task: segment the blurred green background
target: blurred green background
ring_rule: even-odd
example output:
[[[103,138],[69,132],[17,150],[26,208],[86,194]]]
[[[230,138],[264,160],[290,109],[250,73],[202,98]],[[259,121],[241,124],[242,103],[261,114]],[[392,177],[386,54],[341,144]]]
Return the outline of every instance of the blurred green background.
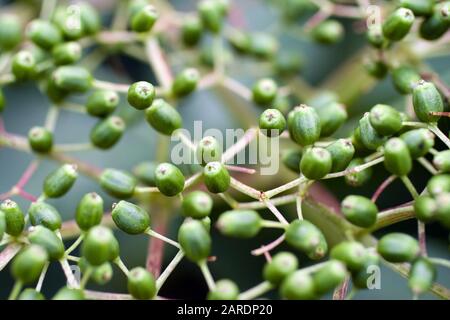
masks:
[[[275,32],[282,50],[292,50],[302,55],[305,61],[301,74],[311,85],[317,86],[342,64],[364,46],[364,35],[352,32],[353,21],[343,20],[346,27],[346,39],[333,47],[323,47],[304,39],[297,39],[282,26],[276,27],[280,14],[270,1],[254,0],[232,0],[233,5],[245,18],[247,30]],[[213,228],[213,254],[217,256],[217,261],[209,265],[216,279],[231,278],[244,290],[260,282],[264,257],[252,257],[250,251],[278,236],[277,232],[265,230],[257,238],[249,240],[237,240],[223,237]],[[132,120],[122,140],[111,150],[78,152],[73,155],[102,168],[111,167],[130,170],[141,161],[154,159],[156,146],[155,142],[156,132],[142,119],[141,115],[127,106],[125,97],[121,96],[121,113]],[[181,101],[179,108],[186,128],[192,130],[193,120],[204,120],[203,128],[235,128],[240,126],[238,121],[226,107],[231,102],[249,109],[257,116],[262,110],[247,103],[225,97],[231,94],[218,90],[209,90],[196,93]],[[7,130],[24,136],[32,126],[43,125],[49,102],[32,83],[18,84],[4,89],[8,105],[2,116]],[[171,298],[204,298],[208,290],[198,267],[184,260],[169,278],[159,295]],[[105,61],[95,74],[98,79],[127,83],[138,80],[156,82],[149,67],[124,56],[113,55]],[[394,90],[389,76],[351,104],[349,108],[353,121],[357,121],[362,113],[378,102],[402,107],[405,99]],[[56,143],[88,142],[91,127],[95,124],[95,119],[62,110],[56,128]],[[0,151],[0,192],[6,192],[18,179],[31,160],[31,155],[3,148]],[[411,295],[405,280],[388,269],[382,268],[381,290],[366,290],[358,293],[355,299],[410,299]],[[51,201],[63,215],[64,220],[72,219],[78,201],[87,192],[96,191],[106,199],[106,209],[115,201],[106,195],[95,183],[81,175],[72,190],[63,198]],[[144,264],[147,242],[147,236],[131,236],[116,232],[121,244],[121,256],[129,268]],[[247,58],[236,57],[230,70],[231,76],[249,87],[255,79],[270,74],[258,69],[258,63]],[[346,186],[342,180],[328,181],[326,185],[338,199],[350,193],[370,195],[388,174],[379,168],[375,172],[371,184],[356,190]],[[449,258],[448,231],[435,224],[427,228],[429,255]],[[380,197],[379,208],[386,208],[411,200],[401,183],[395,183]],[[65,283],[59,264],[51,264],[44,286],[44,293],[48,298]],[[50,161],[45,161],[25,189],[32,194],[40,194],[43,178],[58,165]],[[101,291],[126,292],[126,281],[121,272],[115,268],[115,277],[104,287],[87,286]],[[450,84],[450,56],[443,56],[427,61]],[[13,284],[6,267],[0,275],[0,296],[5,298]],[[417,166],[411,176],[417,188],[422,188],[428,178],[428,173]],[[416,230],[415,220],[393,225],[390,230],[402,231],[414,234]],[[194,11],[196,1],[169,1],[181,11]],[[96,1],[105,7],[102,11],[105,24],[111,19],[109,8],[114,7],[114,1]],[[450,288],[450,270],[439,268],[439,282]],[[176,214],[170,226],[168,237],[175,238],[181,218]],[[289,205],[279,208],[287,216],[295,216],[295,209]],[[174,250],[166,246],[164,262],[168,263],[175,254]],[[221,202],[217,202],[213,219],[228,207]],[[25,209],[29,204],[19,198],[14,198]],[[305,257],[300,256],[302,266],[311,263]],[[190,65],[178,63],[174,71]],[[249,184],[258,187],[256,180],[249,180]],[[352,79],[347,79],[346,85],[353,86]],[[272,186],[280,185],[275,177]],[[429,294],[422,298],[435,298]],[[268,297],[277,297],[275,293]]]

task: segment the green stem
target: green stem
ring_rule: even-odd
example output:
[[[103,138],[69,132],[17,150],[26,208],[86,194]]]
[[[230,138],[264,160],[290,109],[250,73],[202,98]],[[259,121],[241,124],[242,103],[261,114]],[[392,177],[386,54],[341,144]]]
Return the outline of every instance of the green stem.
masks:
[[[211,291],[215,289],[215,282],[212,276],[208,267],[207,262],[208,261],[204,260],[198,263],[206,282],[209,289]]]
[[[80,244],[83,240],[84,238],[84,234],[81,234],[72,244],[65,252],[65,255],[68,255],[76,249]]]
[[[256,298],[260,296],[274,288],[272,284],[268,281],[265,281],[241,293],[238,298],[240,300],[251,300]]]
[[[159,239],[179,249],[181,248],[179,244],[179,243],[164,236],[156,232],[149,228],[149,229],[146,230],[145,233],[152,237],[158,238]]]
[[[261,222],[261,226],[265,228],[271,228],[286,229],[286,224],[275,221],[267,220],[262,220]]]
[[[8,298],[8,300],[15,300],[18,296],[22,288],[23,284],[22,282],[17,280],[14,285],[10,294]]]
[[[450,261],[442,258],[429,258],[429,261],[436,265],[439,265],[450,269]]]
[[[183,258],[184,257],[184,253],[181,249],[175,256],[158,278],[156,281],[156,286],[158,291],[159,291],[167,279],[170,275],[175,269],[178,264]]]
[[[93,271],[94,271],[93,267],[89,266],[88,266],[80,282],[80,289],[84,289],[86,285],[89,280],[90,276],[91,276]]]
[[[117,257],[114,261],[114,262],[125,275],[128,276],[129,272],[128,268],[126,266],[123,262],[120,257]]]
[[[436,124],[429,124],[428,126],[429,130],[433,132],[436,136],[438,136],[441,141],[450,149],[450,139],[440,130]]]
[[[37,284],[35,288],[36,291],[40,292],[46,275],[49,266],[49,262],[46,262],[42,270]]]
[[[400,178],[414,199],[416,199],[419,195],[416,189],[411,181],[408,176],[401,176]]]

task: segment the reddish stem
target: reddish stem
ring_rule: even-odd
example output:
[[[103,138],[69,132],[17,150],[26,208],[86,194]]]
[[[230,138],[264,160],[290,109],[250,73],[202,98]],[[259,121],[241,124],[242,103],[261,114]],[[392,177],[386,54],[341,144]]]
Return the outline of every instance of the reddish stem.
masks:
[[[251,251],[251,254],[256,256],[259,255],[264,254],[272,250],[282,243],[284,241],[285,237],[285,235],[284,234],[270,243],[266,245],[261,246],[261,248]]]
[[[17,191],[20,196],[25,199],[29,201],[33,202],[37,201],[37,197],[19,188],[17,188]]]
[[[149,241],[146,265],[147,270],[153,274],[156,279],[160,275],[162,262],[163,258],[164,248],[164,241],[156,238],[150,237]],[[159,217],[159,219],[154,220],[152,229],[158,233],[164,235],[167,229],[167,219],[164,217]]]
[[[243,14],[243,10],[235,3],[234,3],[231,5],[229,17],[230,23],[232,25],[235,27],[244,28],[246,25],[245,17]]]
[[[22,189],[28,182],[36,170],[38,168],[39,164],[37,161],[33,160],[24,172],[23,174],[17,183],[16,186],[18,189]]]
[[[349,277],[347,277],[343,283],[340,286],[334,293],[333,296],[333,300],[344,300],[347,294],[349,283]]]
[[[371,199],[371,201],[375,203],[383,191],[397,178],[395,175],[391,175],[393,176],[388,177],[377,189],[373,195]]]
[[[0,194],[0,201],[1,201],[5,200],[9,198],[14,194],[10,191]]]

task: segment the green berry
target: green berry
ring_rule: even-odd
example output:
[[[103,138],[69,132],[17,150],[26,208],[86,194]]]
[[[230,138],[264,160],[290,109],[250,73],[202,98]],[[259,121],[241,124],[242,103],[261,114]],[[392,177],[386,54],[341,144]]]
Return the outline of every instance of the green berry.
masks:
[[[315,260],[322,259],[320,258],[324,257],[328,250],[328,246],[325,238],[322,232],[313,224],[308,221],[304,220],[296,220],[291,222],[287,228],[285,234],[287,243],[297,249],[305,253],[310,259]]]
[[[307,104],[313,107],[318,109],[324,107],[325,107],[330,104],[336,102],[338,102],[339,98],[338,95],[334,92],[327,90],[321,90],[321,92],[314,95],[309,99],[307,100]]]
[[[369,284],[369,280],[374,280],[372,279],[374,267],[380,268],[378,267],[380,258],[376,252],[367,252],[367,253],[364,265],[359,271],[352,272],[352,281],[355,288],[362,289],[367,289]]]
[[[183,43],[187,46],[195,46],[200,40],[202,35],[203,29],[202,23],[201,22],[198,17],[189,17],[185,19],[184,20],[181,27],[181,36]]]
[[[112,218],[117,227],[123,231],[127,233],[132,235],[144,233],[148,228],[150,224],[150,218],[148,214],[145,210],[138,206],[132,203],[123,200],[113,206],[112,214]]]
[[[133,107],[139,110],[143,110],[149,107],[152,103],[155,97],[156,93],[154,86],[150,83],[145,81],[140,81],[134,83],[129,87],[127,95],[127,99],[129,104]]]
[[[197,219],[202,219],[210,215],[211,211],[213,207],[213,201],[211,197],[207,193],[200,191],[193,191],[184,197],[182,204],[182,212],[183,216],[192,218]]]
[[[313,29],[311,34],[313,39],[317,42],[323,44],[334,44],[340,41],[344,36],[344,29],[341,23],[333,19],[329,19],[322,22]]]
[[[345,198],[342,202],[341,208],[345,218],[353,224],[363,228],[368,228],[374,225],[376,221],[377,217],[378,209],[376,205],[369,199],[365,197],[361,196],[354,195],[350,195]]]
[[[265,135],[269,137],[275,137],[280,135],[284,130],[286,126],[286,119],[280,111],[276,109],[266,109],[261,115],[259,119],[259,127],[261,132]]]
[[[201,222],[197,220],[188,220],[181,225],[178,232],[178,241],[183,251],[188,259],[194,262],[200,262],[205,260],[209,256],[211,249],[211,239],[209,234]]]
[[[406,234],[400,233],[391,233],[382,237],[379,241],[377,246],[377,250],[380,255],[387,261],[396,263],[413,261],[420,253],[419,245],[417,240]]]
[[[34,20],[27,26],[27,35],[33,43],[46,50],[50,50],[56,45],[63,41],[62,35],[59,29],[55,25],[50,22],[42,20]]]
[[[307,178],[311,180],[318,180],[322,178],[330,172],[332,168],[332,158],[330,152],[326,149],[318,147],[312,147],[305,152],[301,160],[300,165],[300,170],[303,175]]]
[[[344,124],[347,119],[347,113],[344,105],[336,102],[331,102],[327,104],[316,108],[317,113],[319,117],[321,126],[321,130],[320,137],[326,137],[330,136],[334,133]]]
[[[366,36],[367,39],[370,44],[371,45],[375,48],[379,49],[387,46],[388,42],[383,35],[382,29],[380,25],[376,25],[374,26],[370,26],[367,31]]]
[[[252,89],[252,97],[253,101],[259,105],[266,106],[272,103],[277,95],[278,87],[274,80],[267,78],[263,78],[255,83]]]
[[[0,211],[0,242],[3,238],[4,234],[6,231],[6,224],[5,213],[2,211]]]
[[[84,33],[84,34],[88,35],[92,35],[97,33],[101,28],[101,19],[99,14],[95,7],[88,2],[83,2],[78,4],[80,11],[80,16]]]
[[[383,79],[387,74],[389,69],[387,63],[382,60],[378,58],[374,58],[376,59],[367,59],[364,64],[364,67],[368,74],[373,77],[377,79]]]
[[[416,129],[403,133],[400,137],[406,144],[408,148],[410,154],[413,159],[419,158],[427,154],[430,149],[434,146],[434,134],[427,129],[422,128],[420,129]]]
[[[72,64],[76,62],[81,58],[82,54],[82,49],[80,44],[76,42],[66,42],[55,46],[52,51],[52,56],[54,61],[56,65],[65,65]]]
[[[413,13],[417,16],[428,16],[432,14],[434,5],[435,5],[435,1],[433,0],[400,0],[400,3],[401,7],[407,8],[413,11]]]
[[[279,285],[284,279],[292,273],[298,268],[299,264],[297,257],[293,254],[289,252],[280,252],[272,257],[272,260],[266,263],[263,270],[263,278],[268,281],[275,285]]]
[[[414,86],[422,79],[416,69],[408,65],[402,65],[392,70],[392,80],[395,87],[399,93],[404,94],[409,94],[413,92]]]
[[[119,95],[115,91],[107,90],[97,90],[92,93],[88,98],[86,104],[86,111],[91,115],[97,117],[104,117],[109,115],[114,112],[119,103]]]
[[[427,185],[427,190],[431,195],[435,197],[443,193],[449,193],[450,191],[450,175],[448,174],[439,174],[441,175],[436,175],[429,179]]]
[[[333,290],[338,286],[345,280],[347,273],[346,267],[342,262],[335,260],[330,260],[317,271],[313,275],[313,279],[315,292],[319,295],[323,295]]]
[[[183,97],[189,94],[195,90],[197,86],[200,76],[198,70],[193,68],[189,68],[184,70],[176,76],[172,84],[172,91],[175,96],[179,97]]]
[[[220,143],[212,136],[207,136],[202,138],[197,145],[196,152],[196,158],[198,162],[203,166],[210,162],[220,161],[222,156],[222,147]]]
[[[6,51],[10,50],[14,48],[21,42],[22,38],[22,27],[21,23],[19,19],[16,15],[5,13],[0,16],[0,51]]]
[[[67,6],[67,7],[63,6],[57,7],[53,15],[53,22],[60,30],[64,38],[74,40],[81,38],[83,35],[83,28],[81,19],[79,6],[75,5]]]
[[[361,141],[365,148],[371,150],[375,150],[379,147],[385,142],[386,138],[377,132],[370,122],[370,114],[368,111],[359,122],[360,136]]]
[[[60,228],[62,223],[61,217],[57,209],[51,205],[44,202],[33,202],[30,206],[28,212],[31,224],[35,226],[41,225],[51,230],[56,230]]]
[[[370,167],[360,171],[350,173],[345,176],[345,180],[347,184],[354,187],[358,187],[363,185],[368,182],[371,178],[373,173],[373,168]],[[350,163],[347,168],[347,169],[351,169],[356,167],[365,163],[364,159],[360,158],[354,158]]]
[[[92,228],[88,231],[82,245],[81,252],[83,257],[85,257],[89,264],[95,266],[99,266],[108,261],[112,261],[119,256],[119,244],[113,234],[111,230],[103,226],[99,225]]]
[[[156,186],[155,170],[158,165],[156,162],[142,162],[133,168],[133,173],[139,181],[147,185],[148,186]]]
[[[47,129],[43,127],[32,127],[28,133],[28,141],[30,146],[33,151],[40,153],[45,153],[49,152],[52,148],[53,144],[53,136],[52,132]]]
[[[135,14],[132,16],[131,23],[131,29],[136,32],[149,32],[157,20],[159,15],[156,9],[153,5],[147,5],[142,8]]]
[[[45,265],[48,260],[48,256],[46,250],[40,246],[31,244],[20,251],[14,259],[11,266],[11,271],[14,278],[24,284],[29,284],[33,283],[37,281]]]
[[[28,289],[23,290],[19,296],[18,295],[18,300],[45,300],[45,299],[44,295],[36,290],[31,288],[26,288]]]
[[[29,51],[23,50],[15,54],[12,61],[11,70],[15,78],[19,81],[32,79],[36,74],[36,62],[34,56]]]
[[[291,139],[300,145],[303,146],[311,145],[319,139],[321,134],[321,125],[319,116],[315,109],[306,105],[301,105],[294,108],[294,110],[289,113],[287,122],[290,135]]]
[[[436,198],[436,217],[439,222],[445,227],[449,229],[450,229],[450,192],[446,192],[448,193],[443,193],[438,195]]]
[[[182,128],[182,120],[181,116],[176,109],[169,104],[165,101],[161,99],[156,99],[153,103],[145,112],[147,122],[157,131],[162,134],[166,135],[170,135],[177,129]]]
[[[117,198],[124,199],[131,197],[134,193],[137,183],[136,179],[125,171],[114,169],[105,169],[102,173],[100,177],[100,186],[109,194]]]
[[[391,138],[385,143],[384,148],[384,164],[386,169],[391,173],[398,176],[404,176],[408,174],[412,169],[412,159],[410,155],[409,150],[406,144],[402,139],[398,138]]]
[[[262,227],[262,221],[259,215],[256,211],[250,210],[230,210],[232,211],[227,211],[221,214],[218,220],[216,225],[219,230],[223,234],[227,236],[238,238],[252,238],[258,234]]]
[[[39,245],[47,251],[48,257],[52,260],[57,260],[61,259],[64,255],[65,248],[63,243],[61,239],[52,231],[44,226],[40,225],[33,227],[27,237],[31,244]]]
[[[157,292],[155,279],[153,275],[145,269],[141,267],[138,267],[131,269],[128,275],[128,292],[136,299],[142,300],[146,300],[154,298]]]
[[[257,32],[250,35],[250,50],[253,55],[260,59],[268,59],[274,57],[278,50],[279,45],[276,38],[269,34],[261,32]]]
[[[303,64],[303,58],[298,52],[294,51],[283,51],[276,55],[274,65],[275,71],[279,74],[285,76],[289,76],[298,74],[302,68]]]
[[[420,26],[419,31],[421,37],[427,40],[435,40],[443,36],[447,31],[450,26],[450,1],[446,1],[437,4],[434,6],[432,14],[423,21]]]
[[[85,296],[83,290],[79,289],[71,288],[67,287],[63,287],[53,296],[52,300],[84,300]]]
[[[315,299],[316,297],[313,278],[312,280],[311,275],[301,270],[297,270],[285,278],[281,285],[280,290],[280,296],[285,299],[292,300],[308,300]]]
[[[291,108],[291,102],[288,96],[277,96],[274,101],[272,105],[272,108],[277,110],[281,112],[283,115],[288,113]]]
[[[331,172],[335,172],[342,171],[346,169],[353,158],[355,151],[355,149],[350,139],[339,139],[326,147],[326,150],[330,153],[332,161],[332,165]]]
[[[8,199],[3,201],[0,205],[0,209],[4,214],[6,225],[6,233],[12,236],[19,236],[22,232],[25,226],[25,217],[23,212],[17,203]]]
[[[100,120],[92,129],[90,133],[90,139],[92,144],[98,148],[106,150],[111,148],[119,141],[123,134],[125,130],[126,126],[124,122],[120,117],[116,116],[111,116],[103,120]]]
[[[433,159],[433,163],[437,169],[441,172],[450,172],[450,150],[445,150],[447,151],[442,151],[436,154]]]
[[[244,54],[249,53],[251,50],[251,38],[249,34],[240,30],[236,29],[230,30],[227,40],[228,40],[230,44],[237,53]]]
[[[183,191],[185,182],[184,176],[180,170],[175,166],[169,163],[162,163],[155,169],[155,179],[156,185],[160,192],[165,195],[170,197],[178,194]]]
[[[213,193],[222,193],[228,190],[230,183],[231,179],[229,174],[227,170],[223,164],[219,162],[210,162],[204,167],[203,174],[204,182],[208,190]]]
[[[429,222],[433,221],[436,215],[437,207],[436,201],[432,197],[424,195],[422,195],[415,199],[414,206],[414,211],[417,219],[423,222]]]
[[[442,98],[439,92],[433,83],[422,80],[418,82],[413,91],[413,102],[414,110],[418,119],[423,122],[436,122],[439,120],[440,116],[429,114],[432,112],[441,112],[444,110],[444,106]]]
[[[367,251],[361,243],[353,241],[344,241],[333,247],[330,253],[330,258],[338,260],[344,263],[349,270],[353,272],[357,272],[363,268],[367,258]]]
[[[61,66],[54,71],[52,76],[56,86],[61,89],[66,90],[72,92],[78,92],[83,93],[90,89],[92,85],[93,79],[92,74],[86,69],[82,67],[78,66]]]
[[[436,269],[432,263],[426,258],[419,258],[412,264],[409,275],[408,284],[413,293],[417,295],[425,292],[429,290],[433,283],[436,277]]]
[[[81,230],[86,231],[100,223],[102,219],[104,210],[104,202],[101,196],[94,192],[92,192],[84,195],[78,204],[76,211],[75,219],[78,225]]]
[[[70,92],[61,88],[57,86],[53,77],[48,77],[45,82],[44,85],[44,89],[46,94],[50,101],[54,102],[55,103],[60,103],[65,99],[66,99]]]
[[[217,33],[221,30],[224,16],[223,9],[218,1],[212,0],[204,0],[198,3],[198,10],[203,26],[207,29],[213,33]]]
[[[383,34],[387,39],[394,41],[398,41],[404,38],[409,32],[413,24],[415,19],[414,14],[410,9],[404,8],[400,8],[395,10],[391,15],[387,17],[383,24],[382,28]]]
[[[206,217],[200,220],[207,231],[210,232],[211,228],[211,221],[210,217]]]
[[[283,151],[282,156],[282,161],[285,166],[292,171],[296,173],[300,173],[299,163],[300,163],[302,156],[302,150],[296,149],[288,149]]]
[[[81,257],[78,262],[78,265],[82,273],[86,272],[88,268],[92,268],[92,272],[91,275],[90,280],[93,280],[96,284],[103,285],[109,282],[111,279],[113,275],[113,270],[111,264],[112,263],[106,262],[104,263],[99,266],[95,267],[91,266],[84,257]]]
[[[65,164],[60,167],[52,172],[46,177],[44,181],[43,188],[45,195],[50,198],[58,198],[62,196],[68,192],[75,182],[78,176],[77,170],[75,165],[69,164]]]
[[[5,107],[5,99],[2,88],[0,88],[0,113],[3,112],[3,111]]]
[[[386,136],[394,134],[399,131],[402,127],[402,118],[399,112],[390,106],[382,104],[377,104],[371,109],[369,119],[371,124],[379,134]]]
[[[222,279],[218,281],[217,280],[215,288],[208,293],[207,299],[210,300],[237,300],[238,298],[239,293],[239,289],[235,282],[232,281],[228,279]]]

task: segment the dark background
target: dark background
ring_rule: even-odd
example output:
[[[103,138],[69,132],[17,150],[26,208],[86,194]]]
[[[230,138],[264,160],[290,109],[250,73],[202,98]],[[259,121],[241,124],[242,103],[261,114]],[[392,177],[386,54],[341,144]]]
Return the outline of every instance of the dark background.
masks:
[[[249,240],[235,240],[221,236],[213,229],[213,254],[218,255],[218,260],[210,265],[215,279],[230,278],[237,282],[242,291],[262,281],[261,273],[264,257],[252,257],[249,252],[263,243],[270,242],[278,233],[265,230],[257,238]],[[364,45],[364,36],[351,31],[353,23],[344,20],[347,34],[344,41],[330,48],[317,45],[306,39],[296,39],[283,30],[277,36],[283,50],[296,50],[306,59],[302,75],[311,85],[318,85],[340,65]],[[79,152],[73,155],[100,167],[113,167],[130,170],[141,161],[154,159],[156,133],[126,105],[125,97],[121,96],[121,111],[133,120],[120,143],[108,152],[97,151]],[[32,83],[7,86],[4,90],[8,105],[2,116],[8,131],[23,135],[34,125],[43,125],[49,102]],[[196,93],[181,101],[179,108],[186,128],[191,129],[194,120],[204,120],[204,128],[227,128],[240,127],[228,111],[221,92],[210,90]],[[192,263],[183,261],[167,282],[159,294],[173,298],[203,298],[206,293],[206,285],[198,268]],[[112,56],[94,73],[98,79],[129,83],[136,80],[156,82],[149,68],[126,57]],[[364,112],[376,103],[388,103],[401,108],[405,100],[393,88],[391,81],[388,77],[348,107],[354,124]],[[56,143],[87,142],[95,119],[62,110],[56,129]],[[279,13],[267,1],[241,0],[233,2],[246,18],[248,30],[261,31],[273,29]],[[0,192],[6,192],[18,179],[32,158],[27,154],[3,148],[0,152]],[[381,290],[363,291],[356,294],[356,299],[410,299],[411,295],[406,282],[397,274],[383,268],[381,284]],[[96,191],[106,198],[106,208],[114,201],[90,180],[81,175],[72,190],[63,198],[51,201],[59,210],[65,220],[72,219],[78,201],[87,192]],[[115,232],[121,243],[122,257],[128,267],[144,265],[147,242],[147,236],[130,236]],[[327,181],[326,185],[338,199],[350,193],[371,195],[379,184],[387,177],[387,173],[378,166],[371,183],[364,187],[356,190],[344,185],[343,180]],[[436,224],[427,227],[428,248],[430,256],[441,256],[449,259],[448,232]],[[230,68],[233,77],[250,87],[255,78],[263,76],[257,72],[257,64],[243,58],[234,62],[235,67]],[[379,208],[385,208],[409,201],[410,197],[401,183],[395,182],[379,199]],[[44,293],[48,298],[65,283],[59,264],[51,265],[44,284]],[[43,178],[57,165],[53,162],[45,161],[25,189],[32,194],[40,194]],[[126,292],[126,281],[121,272],[116,268],[114,279],[104,287],[98,288],[93,284],[87,287],[106,291]],[[428,60],[445,81],[450,82],[450,70],[449,55]],[[5,297],[13,285],[8,266],[0,275],[0,296]],[[424,186],[429,175],[417,165],[411,176],[418,190]],[[395,225],[389,229],[416,234],[415,220]],[[170,1],[181,10],[194,11],[196,1]],[[450,271],[440,268],[438,281],[450,287]],[[169,237],[176,238],[176,231],[181,219],[177,214],[170,227]],[[213,220],[228,207],[219,201],[214,209]],[[295,217],[295,208],[289,206],[280,208],[285,215]],[[165,262],[169,262],[175,253],[172,249],[166,247]],[[110,18],[110,11],[103,9],[105,24]],[[15,198],[25,210],[29,204],[19,198]],[[301,256],[301,266],[309,264],[309,260]],[[248,105],[256,114],[262,111],[256,107]],[[249,64],[244,70],[239,68],[239,64]],[[101,1],[102,5],[107,7],[111,1]],[[348,79],[348,85],[352,86],[352,79]],[[273,186],[280,185],[274,179]],[[423,298],[435,298],[427,294]],[[343,129],[340,135],[348,134]],[[116,68],[119,63],[123,68]],[[252,76],[252,69],[257,75]],[[257,187],[257,181],[252,184]]]

